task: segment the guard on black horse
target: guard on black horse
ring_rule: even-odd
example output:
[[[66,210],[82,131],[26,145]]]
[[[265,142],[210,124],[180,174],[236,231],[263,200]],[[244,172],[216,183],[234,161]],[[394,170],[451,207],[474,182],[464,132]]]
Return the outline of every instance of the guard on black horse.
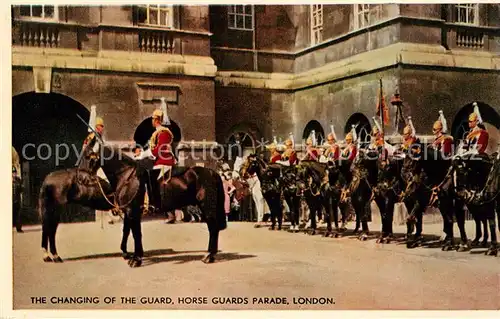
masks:
[[[403,201],[409,214],[407,221],[407,232],[406,236],[408,248],[416,247],[422,240],[423,213],[428,205],[430,197],[430,190],[427,189],[425,181],[427,177],[423,169],[422,162],[422,146],[420,141],[416,136],[416,131],[412,122],[411,117],[408,117],[408,122],[403,131],[403,139],[402,150],[405,154],[405,159],[402,171],[403,178],[406,182],[405,189],[400,196],[400,200]],[[412,233],[415,229],[415,234]]]
[[[385,142],[383,129],[375,117],[373,118],[375,125],[372,132],[372,142],[369,147],[370,150],[376,151],[378,158],[378,170],[377,183],[373,190],[373,199],[376,203],[380,211],[382,226],[381,234],[377,241],[379,243],[389,243],[393,236],[393,220],[395,203],[398,201],[398,196],[402,183],[400,174],[403,160],[397,157],[390,158],[388,149],[389,145]]]
[[[331,131],[328,135],[324,155],[320,157],[320,162],[327,164],[327,183],[323,183],[321,189],[321,194],[325,211],[325,215],[324,219],[327,224],[327,232],[325,233],[325,237],[331,236],[338,237],[345,229],[347,221],[345,210],[342,211],[342,226],[339,228],[339,206],[342,189],[342,187],[345,183],[344,177],[341,173],[339,160],[340,156],[340,148],[336,141],[336,136],[334,126],[330,125]],[[332,219],[335,226],[335,233],[332,228]]]
[[[108,178],[109,184],[88,170],[91,150],[87,146],[81,158],[79,168],[60,170],[51,173],[45,178],[40,192],[39,207],[42,218],[42,247],[46,251],[49,240],[54,261],[63,261],[57,254],[55,242],[55,235],[59,220],[60,210],[68,203],[77,203],[90,208],[101,210],[117,209],[124,212],[124,229],[121,248],[125,259],[129,259],[130,267],[137,267],[141,265],[144,253],[142,243],[141,221],[142,209],[145,195],[144,174],[148,172],[142,164],[124,154],[119,150],[106,145],[98,138],[99,143],[101,144],[98,163]],[[208,253],[201,261],[208,262],[213,262],[218,250],[218,238],[220,230],[226,229],[226,218],[224,208],[225,197],[221,177],[213,170],[202,167],[188,167],[169,171],[170,180],[161,185],[161,208],[167,211],[191,205],[197,205],[202,213],[202,218],[207,224],[210,236],[209,238]],[[130,229],[134,238],[134,255],[130,256],[126,250],[126,242]],[[44,257],[44,261],[52,261],[47,252]],[[161,156],[163,148],[160,146],[158,155]],[[156,110],[154,115],[160,115]],[[155,138],[159,135],[152,134]]]
[[[494,255],[498,254],[495,217],[495,201],[489,201],[477,203],[474,200],[477,194],[483,193],[487,185],[488,176],[492,173],[493,160],[485,152],[488,145],[488,133],[485,128],[478,107],[474,102],[474,110],[469,117],[469,123],[470,131],[457,155],[453,163],[456,179],[457,197],[464,201],[475,220],[476,224],[476,235],[471,245],[478,245],[482,235],[481,226],[484,225],[484,235],[482,243],[483,248],[487,246],[488,238],[488,224],[492,239],[487,254]]]

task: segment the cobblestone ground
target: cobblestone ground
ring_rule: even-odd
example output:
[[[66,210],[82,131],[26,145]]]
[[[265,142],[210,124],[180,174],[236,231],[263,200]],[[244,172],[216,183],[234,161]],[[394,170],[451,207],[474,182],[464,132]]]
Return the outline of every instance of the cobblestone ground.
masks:
[[[474,249],[469,252],[444,252],[432,245],[410,249],[398,242],[384,245],[377,244],[374,239],[363,242],[349,236],[337,239],[256,228],[250,223],[229,223],[229,227],[220,235],[220,251],[218,262],[208,265],[200,262],[208,243],[208,233],[204,224],[195,223],[169,224],[156,220],[143,223],[143,238],[146,256],[143,267],[131,269],[120,255],[121,224],[110,225],[105,223],[102,229],[100,223],[62,224],[58,230],[58,248],[64,264],[43,263],[40,248],[40,226],[26,227],[24,233],[13,233],[14,291],[14,309],[250,309],[482,309],[500,309],[500,257],[485,256],[482,249]],[[99,303],[69,304],[52,297],[99,297]],[[423,226],[427,234],[440,234],[441,224]],[[217,303],[217,297],[234,297],[231,301],[239,304]],[[46,297],[46,304],[34,303],[32,297]],[[124,303],[121,297],[136,298],[136,304]],[[116,297],[115,303],[105,304],[104,297]],[[473,224],[468,224],[469,236],[473,235]],[[324,304],[297,304],[306,301]],[[403,227],[397,227],[396,232],[404,233]],[[133,247],[131,238],[128,247]]]

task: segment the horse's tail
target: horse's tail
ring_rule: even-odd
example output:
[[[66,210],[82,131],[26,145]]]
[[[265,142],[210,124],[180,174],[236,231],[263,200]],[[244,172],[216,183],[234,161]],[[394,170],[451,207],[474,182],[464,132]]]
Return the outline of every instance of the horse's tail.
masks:
[[[43,223],[47,216],[46,215],[47,211],[47,207],[52,197],[53,193],[53,188],[51,184],[44,182],[41,187],[38,200],[38,210],[39,220]]]
[[[219,230],[223,230],[226,229],[227,225],[225,209],[224,210],[225,204],[225,193],[222,180],[220,176],[216,173],[214,171],[215,183],[216,183],[215,187],[217,196],[216,197],[216,215],[217,225]]]

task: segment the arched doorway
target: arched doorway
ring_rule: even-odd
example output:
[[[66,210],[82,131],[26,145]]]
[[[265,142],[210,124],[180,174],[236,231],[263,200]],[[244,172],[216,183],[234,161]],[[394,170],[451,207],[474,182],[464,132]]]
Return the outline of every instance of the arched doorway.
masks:
[[[346,134],[351,131],[352,125],[356,125],[356,132],[359,139],[361,143],[361,147],[365,147],[369,145],[370,141],[370,137],[371,127],[370,123],[367,117],[361,113],[356,113],[351,115],[348,120],[344,129],[344,133]]]
[[[325,140],[325,134],[323,128],[319,122],[315,120],[310,120],[312,121],[309,121],[304,129],[303,133],[302,138],[305,142],[310,135],[313,130],[315,131],[316,140],[318,144],[319,145],[323,144]]]
[[[481,102],[477,102],[485,128],[489,134],[488,148],[485,150],[489,155],[497,150],[500,140],[500,115],[492,107],[485,103]],[[469,131],[468,120],[468,116],[474,111],[473,103],[470,103],[460,109],[460,110],[454,118],[450,133],[451,133],[457,144],[466,137]]]
[[[44,179],[49,173],[58,169],[75,167],[84,140],[88,133],[88,127],[76,116],[78,115],[87,122],[91,113],[82,104],[66,96],[54,93],[44,94],[30,92],[14,96],[12,100],[12,144],[18,152],[21,162],[21,167],[25,189],[23,198],[22,219],[25,224],[40,223],[37,211],[38,196],[41,185]],[[72,204],[61,216],[61,222],[65,222],[94,220],[94,211]]]
[[[226,145],[225,149],[226,153],[223,159],[231,162],[235,160],[236,156],[246,156],[250,154],[264,150],[264,146],[262,142],[261,144],[262,138],[260,132],[256,126],[248,123],[239,123],[231,128],[228,133],[225,141]]]
[[[152,124],[152,117],[148,117],[141,122],[137,127],[134,133],[134,139],[135,143],[145,148],[155,130]],[[170,125],[166,126],[171,131],[174,136],[172,146],[175,151],[178,144],[182,138],[181,130],[177,123],[170,119]]]

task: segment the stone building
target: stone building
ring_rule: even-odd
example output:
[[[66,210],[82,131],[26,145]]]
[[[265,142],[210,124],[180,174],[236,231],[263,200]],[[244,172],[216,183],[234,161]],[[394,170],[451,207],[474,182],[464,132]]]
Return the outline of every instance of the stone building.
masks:
[[[54,151],[59,143],[72,143],[79,149],[88,129],[76,115],[88,120],[90,107],[96,104],[98,115],[103,117],[106,124],[105,140],[122,146],[145,142],[151,132],[149,116],[164,96],[180,152],[179,159],[183,165],[214,165],[208,154],[221,145],[238,141],[253,151],[261,139],[286,138],[292,132],[298,143],[314,129],[321,139],[333,124],[340,139],[355,123],[361,136],[370,129],[378,100],[381,79],[384,98],[390,109],[389,133],[395,132],[394,118],[396,110],[389,102],[396,92],[402,97],[404,116],[411,116],[419,134],[428,135],[440,109],[444,111],[452,134],[460,139],[473,102],[477,101],[490,133],[490,145],[496,148],[496,128],[500,127],[500,4],[341,4],[335,5],[164,5],[80,6],[29,5],[12,7],[12,62],[13,144],[22,157],[33,157],[36,151],[43,155],[23,162],[23,173],[30,196],[27,205],[34,207],[37,193],[44,176],[55,168],[73,166],[76,160],[76,152],[70,149],[67,158],[56,161],[54,154],[47,154],[49,148]]]

